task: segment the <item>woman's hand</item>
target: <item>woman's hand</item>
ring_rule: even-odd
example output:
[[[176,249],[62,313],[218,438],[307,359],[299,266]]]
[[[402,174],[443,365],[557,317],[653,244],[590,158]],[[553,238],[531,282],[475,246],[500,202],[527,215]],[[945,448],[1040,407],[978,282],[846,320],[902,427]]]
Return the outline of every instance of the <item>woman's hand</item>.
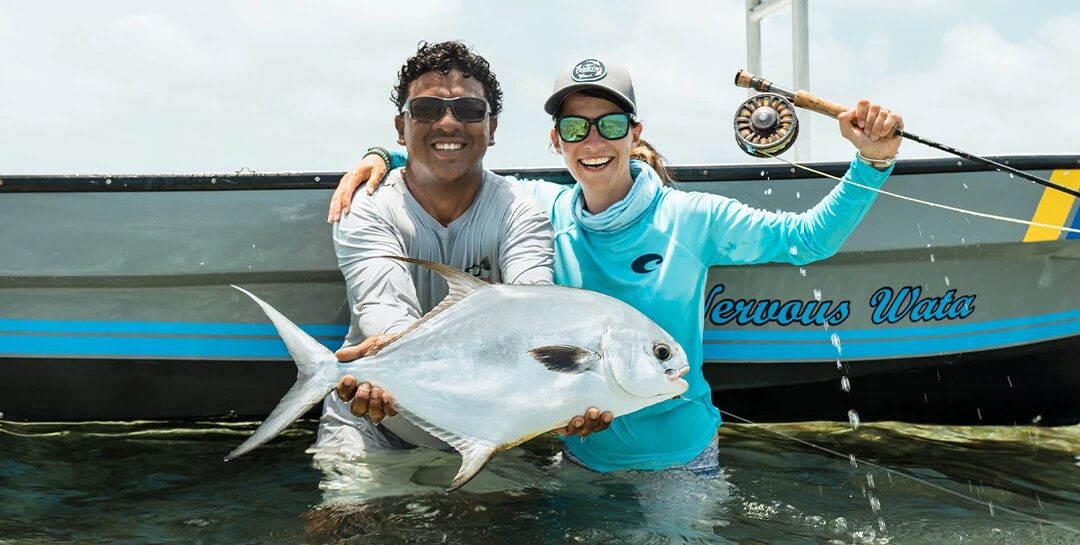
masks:
[[[385,175],[387,171],[387,165],[379,155],[369,154],[363,158],[356,166],[342,177],[332,197],[327,222],[332,224],[337,222],[349,212],[352,199],[357,189],[362,185],[368,185],[368,195],[373,193],[375,188]]]
[[[861,99],[853,109],[841,113],[838,118],[842,136],[851,142],[865,158],[873,160],[888,160],[896,157],[902,137],[895,133],[897,127],[903,127],[902,116],[866,99]]]
[[[602,413],[596,408],[592,407],[586,411],[584,415],[574,417],[569,421],[565,427],[554,430],[561,435],[567,436],[574,435],[578,435],[584,438],[590,434],[602,431],[609,427],[613,419],[613,415],[609,410]]]

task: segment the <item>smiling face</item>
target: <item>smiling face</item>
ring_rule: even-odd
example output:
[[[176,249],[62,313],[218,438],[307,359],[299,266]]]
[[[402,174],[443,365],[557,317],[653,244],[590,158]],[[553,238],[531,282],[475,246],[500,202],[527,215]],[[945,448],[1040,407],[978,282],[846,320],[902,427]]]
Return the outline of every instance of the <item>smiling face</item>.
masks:
[[[488,147],[494,143],[494,134],[497,124],[497,118],[489,115],[483,122],[463,123],[454,116],[451,109],[447,108],[436,122],[417,121],[409,114],[402,114],[394,117],[400,143],[406,146],[409,156],[409,169],[414,176],[429,178],[444,182],[449,182],[482,177],[482,160]],[[470,97],[485,98],[483,85],[478,79],[465,77],[460,70],[454,69],[447,74],[431,71],[423,74],[408,85],[408,98],[430,96],[443,98]]]
[[[590,126],[589,132],[586,138],[579,142],[563,142],[554,128],[551,132],[551,139],[554,149],[562,155],[567,166],[574,178],[585,187],[597,191],[611,191],[613,186],[632,183],[629,168],[630,152],[639,141],[642,128],[642,124],[633,124],[630,132],[625,137],[618,140],[607,140],[600,135],[596,126]],[[573,115],[594,119],[604,115],[624,111],[617,104],[608,100],[579,93],[574,93],[565,99],[556,117]]]

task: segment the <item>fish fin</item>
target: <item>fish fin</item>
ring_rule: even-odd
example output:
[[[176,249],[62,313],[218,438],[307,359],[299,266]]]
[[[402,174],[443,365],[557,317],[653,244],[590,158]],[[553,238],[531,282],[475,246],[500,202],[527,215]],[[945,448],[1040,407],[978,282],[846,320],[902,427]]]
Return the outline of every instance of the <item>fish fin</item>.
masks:
[[[443,264],[414,258],[398,256],[381,256],[388,259],[412,263],[430,269],[444,277],[448,284],[450,296],[461,298],[477,290],[492,286],[491,285],[451,266]]]
[[[416,264],[431,269],[445,278],[448,284],[449,293],[442,301],[423,316],[403,331],[397,338],[380,348],[379,351],[384,350],[398,340],[416,329],[424,323],[460,301],[472,293],[478,290],[491,287],[491,285],[451,266],[413,258],[387,255],[383,258]]]
[[[579,347],[567,345],[550,345],[539,347],[529,350],[529,354],[551,371],[572,374],[582,373],[593,367],[601,358],[600,354],[594,351]]]
[[[462,487],[478,474],[494,457],[500,450],[490,446],[474,443],[472,443],[456,447],[462,455],[462,463],[457,474],[446,491],[447,493],[452,492]]]
[[[272,439],[332,391],[337,383],[337,360],[333,353],[268,304],[246,290],[233,286],[254,300],[272,321],[297,366],[297,380],[266,419],[246,441],[226,456],[225,461],[241,456]]]
[[[461,436],[431,423],[424,418],[410,411],[405,407],[397,406],[397,411],[418,427],[453,447],[462,457],[463,461],[458,473],[446,492],[451,492],[464,485],[470,480],[499,452],[506,449],[486,445],[474,439]]]

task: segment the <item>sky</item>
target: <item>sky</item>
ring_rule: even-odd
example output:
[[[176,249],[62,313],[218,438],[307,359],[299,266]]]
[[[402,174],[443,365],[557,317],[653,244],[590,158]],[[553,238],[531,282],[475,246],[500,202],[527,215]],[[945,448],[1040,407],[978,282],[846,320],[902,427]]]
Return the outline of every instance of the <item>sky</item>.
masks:
[[[504,90],[504,112],[484,165],[490,168],[562,166],[547,144],[551,121],[541,108],[560,69],[587,57],[603,57],[623,63],[632,72],[646,138],[675,164],[720,164],[758,162],[738,149],[731,129],[734,112],[748,92],[733,86],[733,75],[746,64],[745,0],[511,2],[490,0],[399,1],[98,0],[93,2],[0,0],[0,174],[85,174],[310,171],[346,171],[370,145],[394,146],[392,91],[399,68],[420,41],[462,40],[488,59]],[[1080,83],[1080,3],[1070,0],[810,0],[810,92],[847,105],[865,96],[903,114],[908,131],[978,154],[1080,153],[1080,123],[1076,114]],[[783,86],[792,86],[790,15],[785,9],[763,22],[763,75]],[[806,111],[799,119],[808,130],[811,161],[849,160],[853,152],[832,120]],[[906,141],[900,158],[942,156],[939,152]]]

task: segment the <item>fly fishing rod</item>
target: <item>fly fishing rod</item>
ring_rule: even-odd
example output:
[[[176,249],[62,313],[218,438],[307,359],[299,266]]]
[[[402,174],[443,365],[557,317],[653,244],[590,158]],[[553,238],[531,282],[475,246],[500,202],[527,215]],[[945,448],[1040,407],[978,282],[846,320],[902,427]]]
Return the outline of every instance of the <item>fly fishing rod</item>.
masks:
[[[737,109],[734,124],[736,141],[745,152],[756,157],[772,157],[787,151],[794,143],[798,135],[799,124],[794,107],[806,109],[834,118],[850,108],[816,96],[804,90],[792,92],[741,69],[735,76],[735,86],[752,89],[760,92],[746,101]],[[996,169],[1079,198],[1080,192],[1001,163],[908,133],[898,126],[894,132],[899,136]]]

